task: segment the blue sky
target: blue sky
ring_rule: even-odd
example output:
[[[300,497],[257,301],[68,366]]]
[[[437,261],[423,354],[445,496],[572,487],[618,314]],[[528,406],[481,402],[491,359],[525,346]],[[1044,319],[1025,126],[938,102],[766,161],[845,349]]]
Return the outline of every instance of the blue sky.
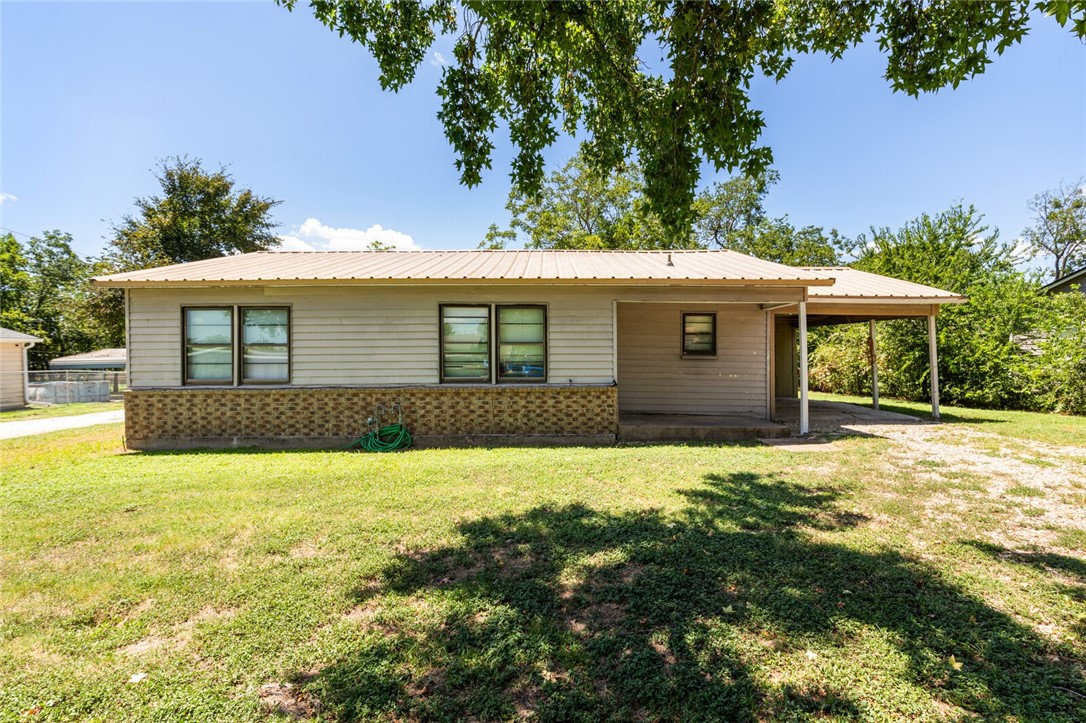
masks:
[[[239,184],[284,201],[274,212],[282,233],[316,248],[347,248],[373,239],[429,249],[474,248],[492,222],[504,223],[510,148],[500,135],[493,168],[479,189],[461,188],[438,120],[434,89],[442,71],[434,56],[420,67],[415,83],[398,94],[380,92],[375,65],[367,52],[323,28],[303,6],[291,14],[269,3],[14,3],[0,2],[2,35],[2,135],[0,139],[0,225],[28,235],[55,228],[74,234],[76,250],[91,255],[103,249],[110,225],[132,209],[132,199],[158,191],[151,170],[158,158],[179,154],[202,158],[208,166],[226,165]],[[801,58],[785,82],[758,81],[751,92],[768,125],[762,140],[773,148],[782,180],[768,198],[769,213],[855,235],[872,225],[896,227],[925,211],[936,212],[959,200],[975,204],[1006,239],[1015,237],[1030,222],[1026,202],[1033,194],[1086,174],[1086,48],[1049,18],[1039,18],[1026,41],[995,60],[986,74],[961,87],[916,99],[891,93],[882,76],[884,63],[873,44],[854,49],[836,64],[821,56]],[[551,167],[560,166],[576,151],[576,141],[563,139],[547,153]],[[449,41],[434,47],[449,58]]]

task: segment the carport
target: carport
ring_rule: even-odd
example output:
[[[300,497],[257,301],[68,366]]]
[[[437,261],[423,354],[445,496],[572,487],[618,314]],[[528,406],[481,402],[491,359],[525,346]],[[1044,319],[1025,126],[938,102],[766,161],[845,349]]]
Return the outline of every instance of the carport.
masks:
[[[777,399],[799,397],[799,427],[801,435],[810,432],[808,388],[807,331],[809,327],[857,323],[868,323],[873,405],[878,410],[877,320],[926,318],[931,382],[932,419],[939,420],[939,392],[936,320],[941,305],[964,303],[968,298],[952,292],[845,267],[806,267],[809,271],[834,276],[833,286],[808,286],[806,301],[791,304],[765,305],[771,316],[772,341],[770,345],[770,416],[777,419]]]

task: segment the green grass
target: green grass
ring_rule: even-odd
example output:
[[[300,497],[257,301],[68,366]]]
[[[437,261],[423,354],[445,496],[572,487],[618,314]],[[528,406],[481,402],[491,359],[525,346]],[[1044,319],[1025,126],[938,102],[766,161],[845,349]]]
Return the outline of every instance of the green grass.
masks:
[[[511,720],[532,713],[539,720],[714,720],[899,719],[1082,720],[1086,690],[1086,557],[1074,532],[1061,533],[1072,549],[1010,550],[989,541],[1013,515],[973,492],[961,492],[958,520],[935,519],[928,512],[931,494],[954,492],[883,463],[891,442],[876,438],[840,439],[838,451],[803,455],[757,445],[528,449],[428,450],[386,455],[322,452],[124,453],[118,425],[0,443],[0,720],[114,720],[262,720],[260,685],[292,682],[297,700],[322,702],[318,717],[331,720]]]
[[[123,410],[123,402],[87,403],[64,404],[45,407],[32,407],[24,409],[4,411],[0,413],[0,423],[12,421],[21,421],[34,419],[60,417],[119,410]]]
[[[941,421],[996,434],[1012,439],[1031,441],[1060,445],[1086,446],[1086,417],[1067,415],[1002,410],[973,409],[951,406],[940,406]],[[931,420],[931,403],[880,398],[880,409]],[[870,397],[862,397],[812,392],[809,398],[819,400],[843,402],[871,408]]]

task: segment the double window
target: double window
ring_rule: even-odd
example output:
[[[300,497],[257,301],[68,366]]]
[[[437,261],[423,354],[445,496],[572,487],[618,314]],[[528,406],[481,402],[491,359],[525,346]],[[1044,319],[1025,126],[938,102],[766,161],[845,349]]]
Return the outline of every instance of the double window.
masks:
[[[440,309],[441,347],[441,381],[446,382],[526,382],[546,380],[546,310],[544,306],[524,305],[442,305]]]
[[[285,307],[223,307],[195,307],[183,309],[183,382],[192,385],[277,384],[290,383],[289,309]]]
[[[712,356],[717,354],[716,331],[716,313],[682,313],[682,356]]]

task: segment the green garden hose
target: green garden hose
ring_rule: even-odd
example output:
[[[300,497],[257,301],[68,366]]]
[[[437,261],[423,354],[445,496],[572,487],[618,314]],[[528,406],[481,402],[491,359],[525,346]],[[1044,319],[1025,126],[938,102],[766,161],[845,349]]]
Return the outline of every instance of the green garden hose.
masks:
[[[389,452],[409,448],[413,442],[411,436],[403,424],[397,423],[385,426],[367,434],[342,448],[346,450],[356,447],[368,452]]]

